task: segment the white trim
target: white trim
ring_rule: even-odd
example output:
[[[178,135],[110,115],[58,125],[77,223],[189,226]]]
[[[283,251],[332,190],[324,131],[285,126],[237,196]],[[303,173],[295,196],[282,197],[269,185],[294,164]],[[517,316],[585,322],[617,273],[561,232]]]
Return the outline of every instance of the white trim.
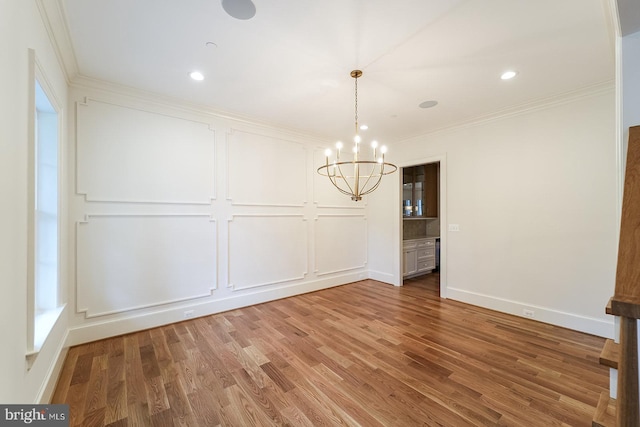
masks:
[[[313,202],[316,206],[316,208],[321,209],[359,209],[361,210],[366,209],[367,205],[365,201],[364,203],[357,205],[356,206],[354,201],[354,206],[346,205],[325,205],[319,204],[318,200]],[[363,197],[363,202],[365,199],[365,197]]]
[[[115,319],[108,319],[70,328],[66,342],[66,346],[71,346],[156,327],[172,323],[184,321],[184,311],[193,310],[196,317],[206,316],[253,305],[330,288],[364,279],[361,273],[352,273],[339,276],[297,284],[287,284],[277,287],[239,294],[234,294],[227,298],[162,309],[147,313]]]
[[[317,135],[306,133],[301,130],[287,127],[255,117],[251,117],[216,109],[206,105],[187,102],[183,99],[162,95],[132,87],[89,77],[77,74],[68,85],[72,88],[90,91],[101,91],[124,97],[147,104],[151,104],[192,115],[202,116],[231,121],[246,128],[268,130],[282,136],[287,135],[288,138],[301,138],[308,142],[323,143],[328,143],[326,138]]]
[[[35,51],[32,49],[28,49],[28,76],[29,82],[28,105],[27,166],[27,181],[28,185],[27,190],[27,272],[26,276],[27,280],[27,328],[26,335],[27,346],[26,350],[28,359],[30,354],[35,352],[34,344],[35,328],[35,244],[36,237],[35,222],[35,201],[36,185],[35,172],[36,132],[35,128],[36,124],[36,108],[35,104],[36,94],[35,81],[36,83],[36,66]]]
[[[552,309],[547,307],[544,307],[470,291],[450,287],[448,290],[449,298],[458,301],[488,309],[523,317],[523,310],[527,309],[536,311],[534,320],[606,338],[613,338],[614,334],[614,324],[613,320],[605,320]]]
[[[317,252],[317,247],[314,246],[314,267],[316,267],[314,271],[315,275],[319,277],[322,276],[346,272],[346,271],[359,270],[366,268],[368,261],[368,233],[365,229],[364,237],[365,255],[363,265],[348,267],[343,269],[320,272],[317,268],[318,264]],[[369,220],[365,214],[318,214],[314,219],[314,236],[318,235],[316,227],[318,219],[321,217],[340,217],[361,218],[365,221]]]
[[[615,96],[615,137],[616,151],[615,156],[617,173],[616,178],[616,215],[618,223],[616,228],[620,229],[620,225],[624,187],[625,169],[626,169],[625,160],[625,145],[624,140],[625,132],[623,120],[623,79],[622,38],[616,34],[615,43],[615,71],[616,75]],[[617,8],[614,3],[615,14],[617,20]],[[619,33],[619,22],[616,27]]]
[[[225,133],[225,166],[226,200],[233,206],[269,207],[298,208],[303,208],[308,204],[307,195],[305,189],[305,197],[300,202],[278,203],[262,203],[241,201],[235,202],[230,192],[230,173],[231,169],[230,164],[230,149],[232,137],[236,134],[242,133],[259,137],[269,138],[278,142],[282,142],[297,145],[302,150],[305,164],[303,170],[308,170],[308,156],[309,150],[307,144],[294,140],[255,131],[250,131],[232,127]],[[305,174],[305,178],[304,188],[308,188],[308,174]]]
[[[603,82],[591,85],[572,91],[553,96],[532,101],[517,105],[493,112],[489,114],[480,116],[446,126],[421,134],[406,138],[397,143],[402,144],[424,139],[429,136],[445,133],[454,130],[458,130],[483,125],[492,122],[523,115],[571,103],[580,100],[597,96],[611,92],[614,88],[615,84],[615,80],[608,80]]]
[[[75,163],[75,191],[76,195],[83,196],[85,202],[100,202],[126,204],[145,204],[190,205],[209,205],[217,199],[217,173],[216,168],[217,156],[217,135],[216,128],[210,123],[204,120],[198,120],[191,118],[171,114],[140,106],[128,105],[126,103],[110,101],[86,96],[83,100],[75,102],[76,126],[74,151]],[[211,184],[211,193],[200,200],[137,199],[113,198],[97,195],[89,195],[89,189],[81,189],[82,184],[78,173],[80,161],[80,147],[78,121],[79,112],[81,107],[91,107],[91,103],[100,104],[117,107],[125,109],[192,123],[206,127],[208,131],[213,133],[211,144],[213,153],[211,160],[211,166],[214,172]]]
[[[44,313],[35,316],[35,322],[34,324],[41,332],[34,331],[34,344],[32,352],[27,353],[27,357],[30,358],[36,355],[44,345],[50,335],[51,332],[61,317],[66,306],[66,302],[64,305],[54,308],[56,309],[48,310]]]
[[[396,285],[394,281],[395,277],[391,274],[386,272],[382,272],[374,270],[369,270],[368,273],[368,278],[374,280],[388,284],[392,285]]]
[[[250,284],[242,287],[234,285],[230,280],[231,266],[231,259],[230,254],[231,252],[230,225],[236,217],[255,217],[260,218],[283,217],[299,217],[304,222],[308,221],[303,214],[233,214],[227,221],[227,249],[226,253],[227,257],[227,275],[226,280],[227,284],[227,288],[231,288],[233,292],[278,284],[304,280],[308,273],[308,260],[303,272],[299,276],[288,278],[282,278],[274,281]],[[305,242],[308,251],[308,237],[305,237]]]
[[[439,208],[440,234],[440,297],[444,299],[448,298],[448,285],[447,250],[448,246],[447,223],[447,159],[446,152],[432,156],[398,163],[399,173],[397,182],[398,194],[397,206],[402,206],[402,168],[425,164],[438,162],[440,165]],[[397,224],[399,231],[399,239],[396,250],[397,259],[399,259],[397,275],[395,283],[402,287],[403,279],[403,219],[402,212],[398,210],[397,220],[400,222]]]
[[[50,364],[41,386],[36,396],[35,402],[42,404],[46,404],[50,403],[52,398],[68,352],[68,347],[66,344],[69,334],[69,329],[66,329],[63,338],[59,341],[58,346],[55,352],[54,361]]]
[[[78,64],[73,44],[70,37],[70,33],[63,2],[61,1],[54,1],[36,0],[36,5],[40,14],[43,24],[59,65],[64,74],[67,83],[70,83],[74,77],[78,74]]]
[[[217,274],[218,258],[217,249],[218,235],[217,220],[208,213],[146,213],[142,214],[132,213],[113,213],[107,214],[94,213],[85,215],[83,220],[75,222],[75,241],[74,246],[76,251],[74,255],[75,265],[75,284],[74,288],[75,294],[75,312],[78,314],[84,314],[85,319],[89,319],[106,316],[110,316],[115,314],[143,309],[193,300],[209,297],[218,289]],[[79,227],[84,224],[90,224],[90,218],[103,218],[161,218],[165,217],[172,218],[180,217],[187,218],[209,218],[209,223],[213,223],[215,228],[214,232],[216,241],[216,277],[212,286],[208,287],[208,292],[203,294],[190,295],[186,297],[162,301],[103,312],[99,312],[89,315],[90,307],[80,308],[78,304],[79,286],[78,275],[78,252]]]
[[[28,100],[28,128],[27,141],[28,145],[27,172],[27,275],[27,323],[26,340],[27,344],[26,353],[28,368],[32,365],[64,309],[67,301],[61,283],[63,265],[62,260],[62,236],[63,224],[62,220],[64,185],[62,170],[64,156],[63,149],[64,110],[56,93],[41,64],[34,49],[28,49],[28,77],[29,81]],[[37,168],[36,161],[38,138],[36,131],[37,119],[36,94],[36,83],[41,88],[55,112],[56,118],[57,188],[58,195],[56,216],[57,242],[56,298],[55,319],[50,329],[38,345],[35,341],[36,313],[35,273],[36,267],[36,244],[37,236],[36,213]]]

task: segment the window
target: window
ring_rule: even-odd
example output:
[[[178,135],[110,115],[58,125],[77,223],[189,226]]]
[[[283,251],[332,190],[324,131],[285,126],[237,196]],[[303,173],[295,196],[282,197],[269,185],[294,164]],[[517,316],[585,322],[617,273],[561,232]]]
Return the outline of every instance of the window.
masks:
[[[61,299],[59,293],[59,174],[59,113],[35,73],[32,73],[34,85],[32,97],[32,116],[30,134],[29,166],[30,182],[29,200],[29,256],[28,305],[29,320],[28,325],[28,354],[35,354],[39,351],[62,311]],[[31,55],[33,60],[35,64],[35,55]]]

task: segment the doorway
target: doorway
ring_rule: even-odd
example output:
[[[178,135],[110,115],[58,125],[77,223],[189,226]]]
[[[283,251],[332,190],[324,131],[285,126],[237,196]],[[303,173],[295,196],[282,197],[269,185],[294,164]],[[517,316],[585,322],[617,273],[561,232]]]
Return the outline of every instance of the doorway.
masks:
[[[446,162],[444,156],[439,156],[401,167],[401,180],[400,184],[401,206],[400,214],[401,260],[400,265],[401,283],[428,287],[442,297],[446,297],[446,236],[444,236],[444,226],[446,222]]]

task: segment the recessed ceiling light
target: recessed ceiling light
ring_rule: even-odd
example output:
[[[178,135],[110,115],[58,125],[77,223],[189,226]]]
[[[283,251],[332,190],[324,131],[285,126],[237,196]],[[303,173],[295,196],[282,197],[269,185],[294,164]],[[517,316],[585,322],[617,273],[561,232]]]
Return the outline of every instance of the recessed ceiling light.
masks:
[[[360,126],[361,131],[362,130],[366,130],[368,129],[368,125],[364,124]]]
[[[504,80],[508,80],[514,78],[517,74],[517,72],[515,71],[510,70],[505,72],[501,75],[501,79]]]
[[[189,73],[189,75],[193,80],[200,81],[204,80],[204,76],[201,72],[197,71],[193,71]]]
[[[428,100],[430,101],[425,101],[419,104],[419,107],[424,109],[429,108],[431,108],[437,105],[438,103],[438,101],[432,100]]]

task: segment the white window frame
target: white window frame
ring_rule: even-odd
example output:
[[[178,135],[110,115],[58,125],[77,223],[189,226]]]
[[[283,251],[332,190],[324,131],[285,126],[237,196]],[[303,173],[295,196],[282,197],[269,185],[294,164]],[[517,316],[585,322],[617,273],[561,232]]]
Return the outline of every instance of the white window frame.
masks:
[[[62,196],[62,139],[63,109],[38,61],[34,50],[29,49],[29,84],[28,145],[28,187],[27,218],[28,222],[27,267],[27,358],[31,364],[43,346],[48,336],[63,312],[66,305],[65,298],[61,284],[61,264]],[[53,302],[43,311],[39,312],[37,299],[38,243],[37,187],[38,161],[38,111],[48,114],[55,114],[56,156],[56,194],[55,267],[55,288],[51,291],[56,294]],[[37,101],[44,95],[52,111],[46,113]]]

